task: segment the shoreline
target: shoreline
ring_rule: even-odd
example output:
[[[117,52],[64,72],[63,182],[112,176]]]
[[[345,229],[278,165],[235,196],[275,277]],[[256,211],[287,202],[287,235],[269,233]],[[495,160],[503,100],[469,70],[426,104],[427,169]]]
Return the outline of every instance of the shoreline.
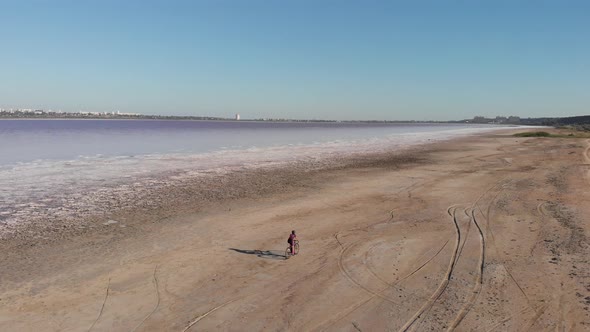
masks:
[[[248,187],[256,187],[252,184],[245,186],[239,185],[261,177],[260,175],[269,172],[281,179],[281,174],[301,174],[312,171],[327,171],[339,168],[356,167],[374,162],[382,162],[396,154],[403,155],[414,151],[427,149],[433,144],[460,139],[473,135],[485,135],[490,132],[462,134],[449,138],[428,138],[427,142],[366,152],[355,151],[331,153],[327,156],[309,156],[303,155],[294,160],[270,160],[258,165],[238,165],[231,168],[194,170],[188,169],[169,170],[145,176],[116,179],[101,186],[94,185],[89,187],[71,188],[64,188],[57,197],[39,198],[33,201],[19,202],[20,208],[5,206],[0,211],[0,239],[18,238],[25,241],[27,236],[40,241],[52,241],[45,233],[54,233],[56,229],[62,233],[71,232],[75,234],[83,232],[88,228],[100,228],[104,222],[111,220],[118,221],[122,215],[136,214],[133,210],[143,211],[151,221],[152,215],[144,210],[161,211],[167,210],[167,206],[180,206],[183,201],[198,205],[207,202],[248,196]],[[224,188],[220,188],[217,184],[221,180],[232,183],[225,186],[238,188],[234,194],[223,194]],[[489,130],[491,132],[511,131],[515,128]],[[265,184],[270,189],[273,185]]]
[[[326,158],[321,160],[303,161],[267,166],[251,169],[240,169],[211,174],[207,172],[201,175],[183,177],[181,181],[168,181],[177,174],[161,174],[156,178],[147,178],[148,183],[156,183],[154,188],[143,187],[138,191],[132,189],[123,193],[117,193],[117,186],[107,192],[102,203],[107,208],[86,215],[81,211],[73,210],[65,213],[66,218],[59,215],[42,214],[31,220],[18,224],[3,224],[4,232],[0,232],[3,241],[14,239],[42,241],[53,241],[44,233],[54,233],[56,229],[62,233],[71,232],[75,234],[85,229],[102,228],[104,221],[126,219],[131,215],[136,215],[135,219],[153,220],[161,218],[162,212],[183,205],[198,206],[230,200],[259,198],[290,186],[305,186],[303,178],[309,176],[318,177],[320,173],[349,168],[366,167],[407,159],[407,163],[415,162],[413,155],[416,151],[426,149],[427,144],[382,153],[360,154]],[[51,210],[63,211],[64,207],[59,206]],[[199,207],[185,212],[190,213],[197,212]],[[115,206],[111,197],[116,197]],[[126,188],[128,184],[121,184]],[[88,191],[86,195],[93,195]],[[260,180],[264,183],[255,183]]]

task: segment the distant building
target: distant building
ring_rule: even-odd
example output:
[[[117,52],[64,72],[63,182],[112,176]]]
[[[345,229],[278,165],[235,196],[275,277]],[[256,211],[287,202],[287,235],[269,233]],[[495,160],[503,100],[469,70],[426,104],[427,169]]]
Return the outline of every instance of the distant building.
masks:
[[[239,113],[235,115],[235,120],[240,120],[240,114]]]
[[[488,120],[483,116],[476,116],[473,118],[473,122],[476,123],[486,123]]]
[[[519,124],[520,122],[520,117],[516,116],[509,116],[506,122],[512,124]]]

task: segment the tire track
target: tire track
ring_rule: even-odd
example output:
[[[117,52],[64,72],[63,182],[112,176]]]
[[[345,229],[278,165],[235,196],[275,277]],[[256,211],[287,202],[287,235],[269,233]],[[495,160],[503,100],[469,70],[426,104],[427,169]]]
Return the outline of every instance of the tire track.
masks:
[[[531,330],[537,321],[545,311],[548,308],[548,304],[547,304],[538,311],[536,313],[529,323],[527,324],[528,326],[523,330],[526,331],[531,331]]]
[[[377,246],[377,244],[376,244],[372,246],[365,252],[365,254],[363,260],[363,264],[371,275],[380,281],[388,287],[391,287],[392,285],[391,283],[379,276],[377,274],[371,267],[368,261],[368,257],[369,253],[373,250],[373,248]]]
[[[508,322],[514,318],[515,317],[520,316],[528,311],[529,311],[532,309],[528,307],[521,310],[521,311],[516,314],[503,319],[497,323],[496,323],[489,328],[484,331],[487,332],[491,332],[497,329],[499,326],[504,324]],[[506,330],[506,328],[503,329]]]
[[[359,302],[352,307],[344,311],[344,314],[332,320],[322,324],[319,326],[327,326],[319,330],[323,331],[329,327],[333,325],[359,308],[368,303],[372,300],[377,297],[376,295],[371,293],[371,295],[369,298]],[[427,265],[435,258],[439,255],[446,246],[450,240],[449,238],[438,250],[437,252],[418,267],[403,277],[397,280],[392,283],[387,283],[388,287],[384,291],[391,287],[393,287],[412,276],[423,268]]]
[[[498,248],[496,244],[496,239],[493,231],[491,227],[491,210],[494,203],[497,198],[504,190],[504,188],[497,193],[493,196],[490,202],[487,207],[485,215],[483,212],[480,205],[477,205],[477,207],[480,212],[484,217],[486,222],[486,234],[490,235],[496,254],[499,258]],[[533,306],[531,301],[526,293],[520,284],[513,275],[508,267],[503,263],[497,263],[503,267],[506,273],[519,290],[525,299],[529,308],[534,312],[535,312],[535,316],[540,315],[539,310]],[[543,213],[542,207],[543,203],[541,203],[537,206],[539,213]],[[511,179],[505,184],[508,184],[515,180]],[[512,319],[511,315],[506,321]]]
[[[561,285],[559,300],[558,302],[559,314],[559,320],[556,324],[556,331],[563,332],[567,331],[567,323],[565,318],[564,297],[565,294],[563,284],[562,282]]]
[[[371,294],[397,306],[401,306],[401,304],[397,302],[382,294],[388,287],[386,289],[379,291],[374,291],[363,285],[354,279],[350,274],[348,270],[344,267],[343,258],[345,254],[349,249],[361,241],[359,240],[343,248],[340,254],[338,261],[338,265],[341,272],[349,281],[370,294]]]
[[[497,182],[491,187],[482,193],[472,205],[470,213],[466,212],[470,209],[464,209],[465,214],[470,218],[468,226],[473,222],[477,229],[479,234],[480,252],[478,263],[478,270],[473,289],[471,295],[451,323],[447,331],[451,331],[455,330],[471,310],[480,294],[483,287],[483,276],[485,264],[486,243],[483,231],[475,216],[476,212],[476,207],[488,222],[489,218],[484,215],[478,204],[485,196],[500,185],[503,184],[506,179],[506,177]],[[461,253],[467,241],[467,235],[459,252]],[[501,190],[492,197],[492,203],[496,198],[503,190]],[[488,207],[488,217],[490,211]]]
[[[467,216],[468,217],[470,218],[469,221],[467,225],[467,230],[466,230],[463,243],[460,248],[459,252],[458,257],[460,257],[463,251],[463,249],[467,241],[471,226],[471,222],[472,222],[471,218],[472,218],[467,211],[469,210],[465,208],[464,212]]]
[[[181,332],[185,332],[192,328],[194,325],[207,316],[217,310],[230,304],[241,299],[241,297],[226,302],[222,304],[217,306],[203,314],[197,317],[193,320],[189,322],[187,326]]]
[[[479,269],[475,284],[471,295],[449,327],[446,331],[452,331],[456,328],[472,309],[481,293],[483,286],[483,276],[485,264],[486,250],[486,239],[483,231],[481,222],[476,217],[475,209],[477,208],[486,222],[487,233],[491,235],[497,253],[498,249],[496,245],[495,237],[491,225],[491,220],[490,216],[492,207],[497,198],[504,190],[503,188],[493,195],[485,213],[482,210],[482,206],[478,203],[483,197],[495,188],[502,184],[509,184],[514,180],[505,181],[505,177],[483,193],[473,205],[471,222],[472,219],[478,230],[480,242],[480,256],[478,265]],[[505,264],[501,264],[512,281],[519,289],[527,301],[528,307],[523,310],[523,312],[531,309],[535,314],[532,319],[527,325],[529,330],[533,326],[546,309],[546,306],[537,310],[532,304],[526,293],[514,277],[511,272]],[[584,155],[585,159],[590,163],[590,140],[588,140],[588,147]],[[517,316],[515,315],[503,320],[491,328],[493,329]],[[537,210],[541,216],[545,215],[543,208],[543,202],[537,206]],[[466,241],[465,239],[457,257],[458,261]]]
[[[337,233],[333,233],[335,234],[333,235],[341,249],[345,248],[344,247],[342,243],[339,239],[338,237],[339,233],[340,232],[335,232]]]
[[[441,281],[438,288],[431,296],[411,318],[401,327],[399,331],[408,331],[416,321],[420,318],[422,314],[432,306],[440,297],[443,294],[447,287],[451,278],[458,256],[459,247],[461,239],[461,233],[456,217],[456,207],[452,206],[447,209],[448,214],[452,217],[453,223],[455,227],[456,233],[456,238],[454,251],[449,262],[449,266],[446,271],[445,276]]]
[[[544,208],[542,207],[548,202],[544,201],[540,203],[539,203],[536,208],[538,213],[541,218],[546,217],[547,215]]]
[[[490,234],[494,247],[497,256],[499,256],[494,233],[492,230],[491,225],[490,219],[491,209],[494,202],[497,197],[503,191],[500,191],[492,200],[488,206],[486,213],[486,217],[485,217],[487,224],[486,230],[486,234]],[[520,284],[516,280],[506,265],[507,264],[500,263],[510,278],[514,283],[520,291],[525,298],[529,306],[536,312],[536,308],[532,305],[530,300],[528,296],[524,291]],[[481,208],[480,211],[481,213]]]
[[[473,306],[478,297],[481,292],[483,284],[483,277],[485,262],[485,238],[482,230],[475,216],[475,212],[472,208],[471,213],[471,221],[474,223],[478,230],[480,242],[480,254],[478,264],[478,273],[474,287],[471,296],[462,308],[456,317],[447,330],[448,331],[453,331],[461,322],[469,312]]]
[[[536,209],[541,221],[539,228],[537,231],[535,242],[531,248],[529,255],[530,258],[534,257],[534,252],[540,242],[540,241],[545,223],[543,222],[547,215],[544,208],[544,205],[547,204],[547,201],[542,201],[537,205]]]
[[[157,310],[160,304],[160,296],[157,274],[158,265],[156,265],[154,269],[153,276],[154,287],[156,292],[156,304],[151,312],[143,318],[143,319],[131,332],[135,332],[139,327],[143,325],[146,320]]]
[[[438,250],[435,254],[417,268],[408,274],[403,277],[392,282],[389,282],[376,274],[375,272],[371,267],[367,260],[367,256],[371,249],[377,245],[371,247],[365,254],[365,258],[363,262],[370,274],[383,283],[387,287],[383,291],[387,290],[387,289],[395,286],[413,275],[419,271],[435,258],[446,246],[450,240],[449,238]]]
[[[89,332],[93,329],[95,325],[101,317],[104,310],[105,305],[108,298],[110,287],[111,278],[109,278],[108,281],[106,291],[106,293],[102,304],[98,315],[96,319],[93,322],[88,331]]]
[[[354,279],[346,269],[345,269],[343,261],[345,253],[352,247],[361,241],[361,240],[356,241],[347,246],[346,246],[339,240],[340,231],[333,234],[334,237],[341,249],[341,251],[338,260],[338,266],[340,271],[350,282],[372,295],[372,297],[367,300],[362,302],[358,307],[354,307],[352,311],[366,303],[374,297],[379,297],[386,301],[396,305],[401,305],[381,293],[386,289],[382,291],[376,292],[364,286]],[[375,225],[383,223],[390,222],[394,217],[393,212],[397,209],[393,209],[388,211],[388,219],[367,226],[362,228],[354,228],[347,231],[367,229]],[[412,184],[408,188],[412,187],[417,184]],[[403,188],[397,193],[402,191],[407,188]]]
[[[353,243],[345,247],[339,238],[340,232],[337,232],[333,235],[341,249],[341,252],[338,261],[338,265],[341,272],[350,282],[372,295],[366,300],[361,301],[358,305],[356,305],[341,317],[333,321],[329,326],[340,320],[372,300],[376,297],[380,298],[388,302],[399,306],[400,304],[384,295],[382,293],[389,288],[399,283],[415,274],[433,260],[446,246],[450,240],[446,241],[437,252],[424,263],[416,269],[407,275],[391,284],[388,283],[378,276],[369,268],[370,272],[381,281],[389,286],[378,292],[369,289],[361,284],[352,277],[349,272],[345,269],[343,261],[344,254],[353,246],[357,244],[360,240]],[[433,181],[425,181],[421,183],[418,181],[406,187],[399,190],[393,194],[395,196],[404,191],[408,192],[408,196],[411,197],[411,192],[417,188],[421,187],[430,182],[435,182]],[[384,222],[389,222],[394,219],[394,211],[398,209],[393,209],[388,211],[389,219],[366,227],[365,229]],[[358,228],[353,230],[359,230]]]
[[[464,212],[469,218],[467,233],[469,231],[472,220],[477,228],[479,233],[480,245],[480,253],[478,278],[476,278],[476,282],[474,286],[475,293],[469,298],[453,321],[450,324],[449,330],[453,330],[459,324],[470,311],[483,287],[483,269],[485,262],[485,238],[480,225],[475,219],[475,209],[479,207],[478,204],[485,196],[500,185],[505,184],[506,177],[496,182],[493,186],[492,186],[485,190],[475,201],[470,209],[468,208],[464,209]],[[464,247],[467,241],[467,235],[465,238],[457,256],[455,264],[457,264],[461,256]],[[493,196],[492,201],[503,191],[501,190]],[[481,208],[479,208],[481,215],[485,216],[481,210]],[[429,307],[427,312],[431,309],[434,303]],[[452,217],[456,218],[455,210]],[[467,211],[471,210],[471,214]]]
[[[320,331],[324,331],[353,312],[367,303],[368,303],[376,297],[372,294],[370,297],[364,300],[359,302],[351,307],[343,311],[345,313],[335,319],[332,320],[324,323],[319,326],[324,326],[326,325],[326,327],[320,329]],[[315,330],[319,328],[320,327],[315,328],[310,330]]]
[[[437,257],[440,252],[444,249],[450,240],[450,239],[446,241],[436,253],[435,255],[434,255],[424,263],[416,269],[409,274],[402,278],[398,280],[393,284],[396,285],[400,282],[408,278],[413,275],[419,271],[429,263],[436,257]]]

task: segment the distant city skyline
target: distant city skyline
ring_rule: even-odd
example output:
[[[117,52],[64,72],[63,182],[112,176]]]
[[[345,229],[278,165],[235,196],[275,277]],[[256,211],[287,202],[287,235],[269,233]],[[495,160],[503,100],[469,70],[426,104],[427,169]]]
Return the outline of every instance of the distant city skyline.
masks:
[[[243,119],[267,118],[358,120],[455,120],[486,116],[557,117],[590,114],[590,102],[587,89],[590,84],[590,45],[588,41],[590,3],[583,1],[491,1],[487,2],[429,1],[414,2],[306,1],[290,2],[268,1],[112,1],[88,2],[23,0],[0,2],[0,104],[4,108],[59,109],[65,112],[77,111],[139,113],[144,114],[205,116],[233,118],[239,113]]]
[[[233,118],[221,117],[214,117],[194,115],[188,116],[182,116],[167,114],[154,114],[128,113],[117,111],[102,112],[84,111],[65,112],[61,110],[24,108],[8,109],[0,107],[0,119],[4,118],[11,119],[17,118],[26,119],[64,119],[75,118],[110,119],[124,118],[129,119],[165,119],[188,120],[231,120],[238,121],[242,120],[247,121],[280,121],[329,122],[345,122],[349,121],[358,122],[414,122],[417,120],[381,120],[375,119],[353,120],[339,120],[324,118],[297,119],[291,118],[241,118],[240,114],[236,113]],[[513,115],[508,116],[500,115],[489,118],[478,115],[472,118],[431,121],[434,122],[461,122],[466,123],[495,124],[537,124],[543,121],[541,118],[523,118]],[[418,122],[429,122],[427,120]]]

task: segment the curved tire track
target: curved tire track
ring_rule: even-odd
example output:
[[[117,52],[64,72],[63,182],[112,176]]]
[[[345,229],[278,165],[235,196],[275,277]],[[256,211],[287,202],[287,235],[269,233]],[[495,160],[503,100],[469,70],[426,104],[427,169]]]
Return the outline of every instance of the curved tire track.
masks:
[[[368,303],[373,299],[378,296],[369,291],[371,295],[369,298],[362,301],[345,310],[343,314],[332,320],[322,324],[319,326],[325,326],[319,330],[322,331],[336,323],[356,310],[364,305]],[[439,255],[449,242],[450,240],[445,241],[442,246],[438,249],[436,253],[415,269],[403,277],[397,280],[392,283],[388,283],[387,282],[388,286],[385,290],[388,288],[393,287],[412,276],[418,272],[427,265],[435,258]],[[352,281],[355,285],[359,286],[359,283]]]
[[[391,299],[383,294],[383,291],[386,289],[379,291],[374,291],[363,285],[353,278],[345,267],[343,261],[345,253],[352,247],[361,241],[359,240],[343,248],[340,254],[338,261],[338,265],[341,272],[350,282],[369,293],[386,301],[395,305],[400,306],[401,304]]]
[[[435,303],[445,291],[451,278],[458,256],[460,242],[461,240],[461,232],[457,221],[455,213],[456,209],[453,205],[447,209],[448,214],[452,217],[453,223],[455,227],[456,233],[456,238],[454,251],[449,262],[449,266],[446,271],[445,276],[441,281],[438,288],[436,290],[431,296],[420,308],[399,330],[404,332],[409,330],[412,326],[421,316],[421,315]]]
[[[459,251],[458,257],[460,257],[463,251],[463,249],[467,241],[469,234],[471,226],[471,222],[472,222],[471,218],[472,218],[467,211],[469,210],[465,208],[464,213],[470,218],[467,226],[467,230],[466,230],[463,243],[460,248]]]
[[[448,331],[453,331],[461,322],[469,312],[473,306],[479,295],[481,291],[483,284],[483,277],[485,262],[485,238],[482,230],[475,216],[475,212],[472,208],[471,213],[471,219],[477,228],[478,230],[480,242],[480,254],[478,264],[478,272],[473,290],[471,296],[465,304],[447,330]]]
[[[154,313],[155,313],[158,308],[160,304],[160,295],[157,274],[158,265],[156,265],[154,269],[153,275],[153,279],[154,287],[156,294],[156,303],[154,307],[150,313],[144,317],[142,321],[131,331],[134,332],[145,323],[146,320]]]
[[[237,298],[232,300],[231,300],[224,303],[215,307],[203,314],[195,318],[195,319],[188,323],[188,325],[181,332],[185,332],[192,328],[194,325],[207,316],[212,313],[219,309],[228,305],[242,298]]]
[[[92,324],[88,330],[88,332],[90,332],[94,327],[101,317],[104,310],[105,305],[109,295],[110,286],[111,278],[108,279],[108,281],[105,296],[98,315],[96,319],[94,320]]]

